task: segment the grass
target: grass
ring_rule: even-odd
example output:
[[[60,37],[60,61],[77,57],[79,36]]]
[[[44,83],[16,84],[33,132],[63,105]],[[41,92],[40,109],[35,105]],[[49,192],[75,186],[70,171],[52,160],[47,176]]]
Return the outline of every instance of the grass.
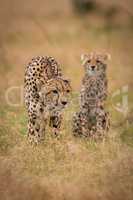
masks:
[[[132,200],[133,196],[133,192],[132,188],[133,182],[133,130],[132,119],[133,101],[132,88],[133,82],[132,78],[133,74],[132,65],[132,52],[133,48],[132,43],[132,29],[124,25],[121,27],[112,27],[107,30],[102,19],[90,18],[91,20],[87,17],[83,19],[76,16],[70,13],[69,15],[65,12],[46,16],[42,12],[38,13],[34,12],[34,4],[27,14],[28,7],[17,10],[13,21],[9,31],[5,31],[4,50],[4,58],[5,62],[0,61],[3,67],[0,74],[0,192],[2,200],[35,199],[61,200],[65,199],[74,200],[98,200],[96,199],[109,200],[117,199],[124,200]],[[73,91],[71,98],[71,103],[64,113],[64,118],[61,133],[58,139],[53,137],[50,130],[48,129],[43,143],[37,147],[32,147],[28,144],[26,136],[27,126],[27,115],[23,104],[17,107],[9,106],[5,100],[6,89],[12,86],[23,86],[24,70],[24,66],[31,57],[35,55],[44,55],[47,54],[52,55],[61,62],[64,74],[70,78],[72,83]],[[80,55],[85,52],[89,52],[93,50],[104,51],[110,52],[112,58],[108,65],[109,91],[109,97],[107,103],[107,107],[111,116],[111,128],[108,137],[102,142],[95,142],[88,139],[78,138],[73,137],[71,131],[71,121],[73,113],[78,109],[78,98],[83,72],[80,62]],[[123,100],[122,87],[128,85],[129,89],[127,93],[128,97],[128,111],[127,115],[117,111],[118,103],[122,106],[122,98]],[[13,102],[19,102],[21,93],[17,90],[10,95]],[[120,95],[112,96],[117,90],[121,91]]]
[[[125,131],[124,129],[120,136],[122,141],[128,145],[132,147],[133,147],[133,125],[132,124],[128,125],[128,123],[126,128],[125,126]]]
[[[74,198],[64,194],[67,192],[66,184],[70,183],[71,187],[69,192],[76,196],[78,192],[80,198],[85,195],[87,200],[89,194],[91,199],[96,198],[100,195],[104,198],[109,195],[108,199],[113,199],[114,196],[123,197],[132,195],[132,191],[130,187],[132,183],[132,147],[132,129],[128,127],[128,129],[123,123],[122,127],[112,128],[108,137],[105,141],[97,143],[90,140],[75,138],[71,135],[71,116],[68,121],[66,117],[72,115],[72,106],[74,111],[78,108],[71,105],[65,112],[66,119],[63,125],[60,138],[57,139],[52,136],[49,129],[47,132],[44,143],[37,147],[31,147],[26,140],[26,128],[27,118],[25,110],[21,108],[4,107],[0,112],[4,122],[0,130],[1,134],[0,141],[0,151],[3,156],[2,166],[7,164],[9,170],[13,173],[13,177],[11,176],[12,181],[16,183],[19,176],[21,175],[20,188],[23,188],[23,178],[26,177],[26,185],[28,182],[28,178],[32,179],[32,189],[33,191],[35,182],[39,188],[40,187],[38,195],[39,197],[45,190],[42,182],[47,183],[47,187],[54,188],[60,191],[61,186],[61,197],[55,197],[62,199],[62,192],[69,200]],[[77,98],[77,94],[73,93],[72,98]],[[79,188],[80,192],[76,190],[73,191],[73,187]],[[49,188],[46,192],[49,199]],[[88,192],[87,187],[92,189]],[[27,185],[27,189],[22,190],[30,190]],[[31,198],[31,193],[29,193],[29,198]],[[8,176],[5,182],[10,178]],[[92,196],[96,193],[96,197]],[[122,122],[117,120],[117,123]],[[15,174],[13,171],[15,167]],[[8,191],[12,190],[10,187]],[[5,172],[5,169],[1,170]],[[124,189],[126,186],[126,192]]]

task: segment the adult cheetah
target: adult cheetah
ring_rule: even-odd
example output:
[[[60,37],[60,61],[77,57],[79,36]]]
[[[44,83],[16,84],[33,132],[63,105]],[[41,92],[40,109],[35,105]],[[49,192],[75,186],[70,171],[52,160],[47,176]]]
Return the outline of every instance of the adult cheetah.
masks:
[[[109,128],[109,115],[107,111],[105,111],[105,103],[107,96],[107,83],[108,83],[106,74],[106,70],[107,66],[106,62],[109,58],[109,54],[105,54],[91,53],[92,54],[88,54],[81,56],[81,59],[84,67],[85,73],[84,77],[82,81],[82,86],[80,94],[80,111],[74,114],[73,119],[73,132],[75,136],[80,135],[96,139],[99,138],[103,138],[103,137],[108,130]]]
[[[33,58],[29,64],[27,65],[25,73],[24,88],[24,97],[26,108],[28,112],[28,136],[30,143],[38,144],[44,137],[46,126],[48,123],[50,127],[52,127],[54,134],[57,135],[59,131],[61,125],[62,117],[62,111],[68,103],[68,99],[71,88],[69,81],[63,77],[60,66],[54,58],[50,56],[38,56],[34,58]]]

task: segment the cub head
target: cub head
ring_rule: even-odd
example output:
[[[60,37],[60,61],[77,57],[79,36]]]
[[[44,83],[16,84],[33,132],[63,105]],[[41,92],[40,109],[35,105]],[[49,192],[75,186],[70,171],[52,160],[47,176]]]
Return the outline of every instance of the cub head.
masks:
[[[85,54],[81,55],[81,58],[82,64],[84,67],[86,75],[91,76],[97,76],[101,74],[106,73],[107,64],[107,60],[111,59],[110,58],[110,55],[108,54],[101,54],[95,53],[91,53],[89,54]]]
[[[71,92],[71,88],[70,83],[67,79],[59,78],[55,78],[57,79],[52,79],[47,82],[46,85],[42,86],[39,93],[41,101],[44,102],[44,103],[48,110],[60,110],[64,108],[65,108],[68,103],[70,94]]]

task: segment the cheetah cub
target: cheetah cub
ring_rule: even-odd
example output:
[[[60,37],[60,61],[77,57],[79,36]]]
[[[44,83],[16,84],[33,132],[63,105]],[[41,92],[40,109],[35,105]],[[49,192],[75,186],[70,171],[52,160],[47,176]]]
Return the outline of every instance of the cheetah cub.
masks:
[[[63,110],[66,106],[69,100],[69,93],[71,92],[71,88],[70,83],[67,79],[64,78],[61,72],[60,66],[54,58],[50,56],[40,56],[33,58],[29,64],[27,65],[25,73],[24,90],[24,98],[26,107],[28,114],[28,138],[31,144],[38,144],[44,137],[46,129],[46,125],[48,124],[52,129],[54,134],[57,135],[59,131],[61,126],[62,116],[62,112]]]
[[[109,128],[109,115],[107,111],[105,109],[105,103],[107,96],[107,82],[108,84],[106,73],[107,64],[106,63],[109,58],[109,54],[104,54],[93,53],[89,54],[83,55],[81,57],[82,64],[84,68],[85,72],[82,82],[82,85],[80,95],[80,108],[79,112],[75,113],[73,117],[73,132],[74,136],[79,136],[79,135],[92,138],[95,139],[103,138]]]

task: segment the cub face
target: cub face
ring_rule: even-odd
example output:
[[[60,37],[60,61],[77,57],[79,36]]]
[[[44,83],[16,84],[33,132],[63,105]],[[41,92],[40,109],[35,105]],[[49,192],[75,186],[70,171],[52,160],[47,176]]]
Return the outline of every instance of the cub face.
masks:
[[[91,53],[89,54],[85,54],[81,55],[81,58],[82,64],[84,67],[86,75],[91,76],[97,76],[106,72],[107,65],[106,63],[109,58],[110,60],[110,55],[108,54],[101,54],[95,53]]]
[[[52,111],[53,110],[58,110],[58,111],[65,108],[69,101],[69,97],[71,92],[71,88],[70,83],[67,79],[58,78],[56,79],[52,79],[45,84],[47,85],[42,86],[39,93],[40,98],[43,103],[44,103],[48,110]]]

